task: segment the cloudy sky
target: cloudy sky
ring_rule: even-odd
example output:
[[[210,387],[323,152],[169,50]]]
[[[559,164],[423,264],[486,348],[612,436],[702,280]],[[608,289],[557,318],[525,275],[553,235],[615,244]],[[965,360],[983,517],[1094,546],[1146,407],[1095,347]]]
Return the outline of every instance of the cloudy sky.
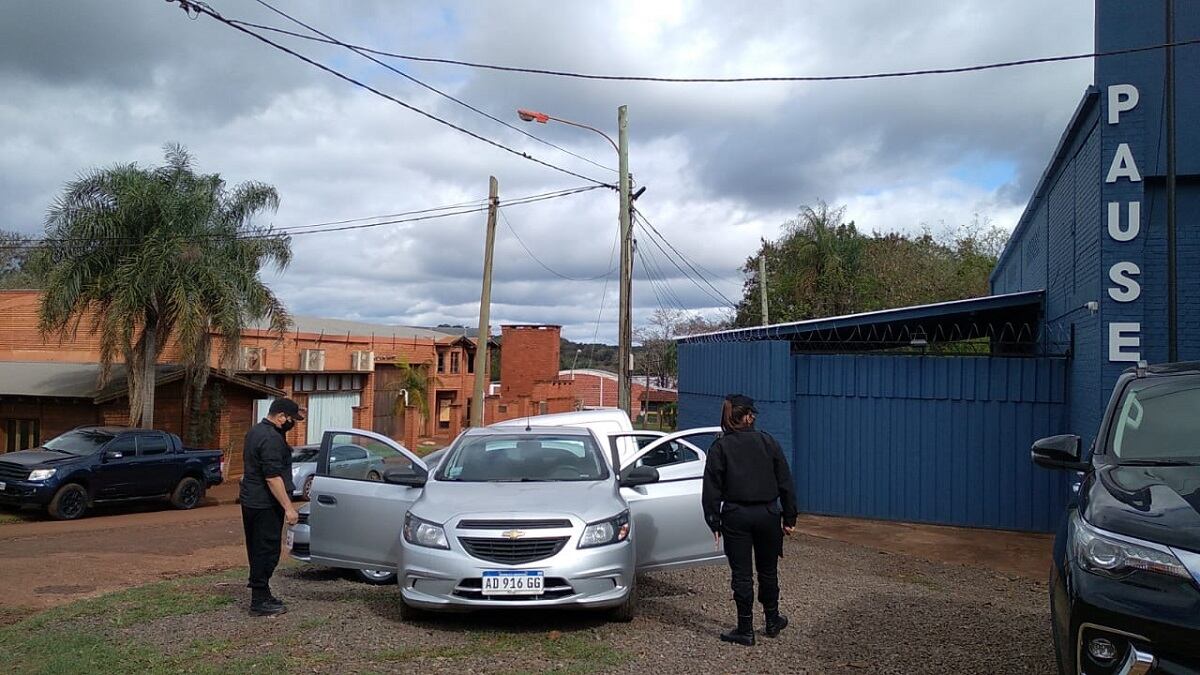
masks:
[[[4,0],[0,16],[0,228],[37,236],[50,200],[79,170],[121,162],[156,164],[165,141],[185,144],[203,169],[235,182],[254,178],[277,186],[283,205],[269,220],[281,228],[483,200],[489,174],[498,177],[502,200],[580,186],[586,182],[529,162],[428,120],[201,15],[196,21],[163,0]],[[393,66],[515,125],[515,108],[532,108],[615,132],[617,105],[629,105],[632,173],[647,190],[638,203],[648,220],[730,300],[740,298],[740,265],[801,206],[820,200],[847,207],[847,215],[868,231],[909,231],[966,223],[978,214],[1011,229],[1092,73],[1087,60],[968,74],[877,81],[789,84],[680,84],[587,81],[391,60]],[[330,2],[279,0],[277,6],[343,41],[406,54],[593,73],[677,76],[825,75],[963,65],[1091,51],[1093,6],[1090,0],[985,0],[729,2]],[[485,217],[472,215],[294,238],[295,261],[285,273],[266,277],[295,313],[422,326],[476,322]],[[617,231],[615,191],[597,191],[504,209],[497,244],[492,323],[562,323],[568,338],[614,340],[616,279],[606,282]],[[604,181],[616,174],[536,142],[418,86],[344,49],[274,35],[283,44],[444,119],[561,167]],[[640,235],[634,313],[642,320],[663,303],[714,315],[721,303],[684,276],[649,240]],[[592,133],[553,124],[521,127],[604,166],[616,167],[612,147]],[[224,16],[301,30],[250,0],[209,0]]]

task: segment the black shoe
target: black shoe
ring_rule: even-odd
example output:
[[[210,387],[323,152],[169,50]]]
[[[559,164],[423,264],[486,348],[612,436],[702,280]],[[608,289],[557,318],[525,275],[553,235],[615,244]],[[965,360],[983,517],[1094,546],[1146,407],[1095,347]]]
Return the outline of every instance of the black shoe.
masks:
[[[763,632],[766,637],[774,638],[778,636],[782,630],[788,626],[788,618],[784,615],[775,612],[767,615],[765,627]]]
[[[257,616],[275,616],[283,614],[287,612],[287,608],[283,603],[271,598],[252,600],[250,609],[251,613]]]
[[[748,646],[754,646],[756,643],[752,617],[748,616],[739,616],[737,627],[720,635],[721,641]]]

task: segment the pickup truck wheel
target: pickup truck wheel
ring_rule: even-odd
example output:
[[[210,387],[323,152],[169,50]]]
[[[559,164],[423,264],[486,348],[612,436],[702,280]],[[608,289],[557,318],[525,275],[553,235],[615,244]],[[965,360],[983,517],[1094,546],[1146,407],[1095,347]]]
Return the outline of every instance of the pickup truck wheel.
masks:
[[[374,585],[384,585],[396,582],[396,573],[390,570],[355,570],[357,578],[366,583]]]
[[[49,505],[48,510],[50,516],[57,520],[71,520],[79,518],[86,512],[88,499],[87,491],[80,484],[66,484],[56,493]]]
[[[203,495],[203,487],[199,481],[193,477],[184,477],[178,484],[174,490],[170,498],[170,503],[174,508],[184,510],[191,509],[198,505]]]
[[[638,594],[636,582],[631,585],[630,591],[625,601],[620,605],[609,610],[608,617],[610,621],[618,623],[626,623],[631,622],[636,614],[638,599]]]

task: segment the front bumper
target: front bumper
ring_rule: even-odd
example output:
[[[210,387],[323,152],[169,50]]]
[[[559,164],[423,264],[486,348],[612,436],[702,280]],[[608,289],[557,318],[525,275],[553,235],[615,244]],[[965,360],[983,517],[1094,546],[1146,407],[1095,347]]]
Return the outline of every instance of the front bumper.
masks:
[[[310,528],[307,522],[307,514],[302,514],[302,520],[295,525],[290,527],[288,531],[291,536],[291,545],[289,548],[289,555],[293,558],[305,562],[310,562]]]
[[[57,484],[48,484],[42,481],[37,482],[27,481],[18,481],[6,480],[4,489],[0,491],[0,504],[15,506],[30,506],[45,507],[50,503],[58,486]]]
[[[634,551],[631,541],[587,549],[576,549],[577,540],[574,536],[558,553],[546,559],[519,565],[505,565],[469,556],[458,541],[451,541],[451,550],[432,549],[401,542],[402,568],[399,575],[400,591],[405,604],[427,610],[464,611],[492,608],[606,608],[618,606],[628,598],[634,582]],[[545,590],[541,596],[483,596],[481,582],[483,572],[488,570],[541,570],[545,576]]]
[[[1071,640],[1061,648],[1072,650],[1077,672],[1093,675],[1140,675],[1144,673],[1200,673],[1200,582],[1149,573],[1138,573],[1122,579],[1114,579],[1087,572],[1072,561],[1070,568],[1069,619]],[[1108,661],[1100,661],[1089,655],[1089,644],[1096,639],[1106,639],[1117,647],[1118,656]]]

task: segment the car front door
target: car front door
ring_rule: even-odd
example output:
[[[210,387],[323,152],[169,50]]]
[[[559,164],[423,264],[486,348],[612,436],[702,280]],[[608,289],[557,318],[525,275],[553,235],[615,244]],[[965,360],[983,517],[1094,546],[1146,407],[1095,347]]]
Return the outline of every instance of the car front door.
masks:
[[[135,435],[126,434],[108,442],[100,452],[99,463],[95,466],[94,473],[96,478],[93,492],[95,499],[117,499],[137,496],[134,486],[138,471],[138,462]]]
[[[705,454],[699,447],[707,447],[720,431],[719,426],[686,430],[664,436],[647,444],[631,456],[622,469],[622,474],[639,466],[651,466],[659,472],[658,482],[631,488],[623,487],[620,492],[630,507],[638,571],[684,567],[715,563],[724,560],[724,554],[704,520],[701,499]]]
[[[385,436],[364,430],[334,430],[324,432],[311,492],[310,533],[311,561],[332,566],[362,569],[397,569],[399,544],[405,514],[421,493],[423,489],[382,482],[374,475],[374,464],[368,461],[342,460],[341,454],[333,456],[340,461],[336,465],[331,462],[331,451],[358,457],[358,452],[344,452],[350,450],[363,450],[375,457],[384,458],[388,469],[409,469],[420,475],[429,475],[424,462],[401,445]]]

